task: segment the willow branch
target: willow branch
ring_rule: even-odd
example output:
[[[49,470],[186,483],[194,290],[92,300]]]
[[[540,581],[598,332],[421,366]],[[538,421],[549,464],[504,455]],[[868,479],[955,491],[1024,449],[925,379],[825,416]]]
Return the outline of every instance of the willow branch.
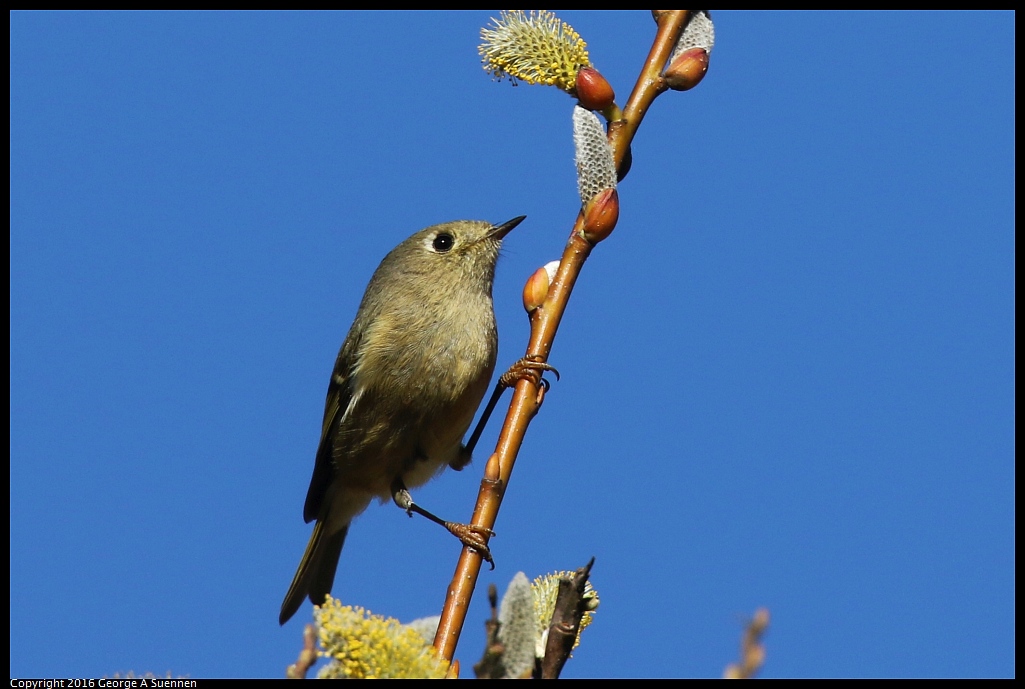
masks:
[[[577,570],[572,578],[564,577],[559,579],[558,594],[548,635],[544,657],[541,663],[540,679],[558,679],[564,666],[572,651],[580,633],[582,619],[588,608],[588,602],[585,595],[587,582],[594,562],[593,556],[587,565]]]
[[[688,10],[655,10],[655,17],[658,24],[658,30],[647,58],[624,109],[622,119],[609,123],[609,138],[612,145],[617,166],[621,166],[636,132],[648,109],[658,95],[666,91],[668,87],[661,75],[663,69],[681,35],[689,14]],[[625,176],[625,170],[620,176]]]
[[[749,679],[754,677],[764,664],[766,652],[761,640],[768,627],[770,618],[768,608],[759,608],[755,613],[746,628],[741,641],[740,662],[728,665],[724,673],[724,679]]]
[[[503,495],[508,483],[527,428],[543,402],[545,390],[538,376],[518,380],[494,453],[488,459],[471,524],[491,530],[495,524]],[[637,129],[654,99],[667,88],[660,75],[685,25],[688,11],[684,10],[657,11],[657,32],[651,49],[620,119],[610,123],[608,134],[617,167],[621,166]],[[577,217],[545,300],[530,316],[531,331],[525,357],[535,361],[546,362],[577,278],[595,244],[584,236],[584,212]],[[475,550],[463,547],[447,595],[434,645],[442,657],[452,660],[481,567],[482,558]]]

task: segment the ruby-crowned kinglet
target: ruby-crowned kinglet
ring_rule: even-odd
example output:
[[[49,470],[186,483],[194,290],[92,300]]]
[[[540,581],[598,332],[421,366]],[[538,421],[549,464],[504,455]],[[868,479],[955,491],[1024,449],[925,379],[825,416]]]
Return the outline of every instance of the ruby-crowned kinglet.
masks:
[[[306,596],[316,605],[323,603],[332,586],[340,554],[351,521],[377,497],[384,501],[394,497],[397,488],[420,486],[449,465],[460,470],[471,458],[461,441],[489,384],[496,362],[497,332],[492,299],[494,273],[502,238],[525,218],[520,216],[496,227],[484,221],[459,221],[427,227],[401,243],[384,258],[371,279],[353,323],[339,353],[328,388],[322,434],[304,510],[305,522],[316,521],[312,536],[281,607],[280,625],[292,617]]]

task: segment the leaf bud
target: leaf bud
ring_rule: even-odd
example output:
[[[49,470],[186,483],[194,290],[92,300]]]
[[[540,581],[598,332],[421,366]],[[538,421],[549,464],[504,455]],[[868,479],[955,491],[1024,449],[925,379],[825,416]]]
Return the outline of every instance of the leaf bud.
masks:
[[[583,210],[583,226],[582,231],[585,238],[592,243],[596,243],[606,239],[616,226],[619,215],[619,203],[618,192],[615,188],[601,191],[588,201]]]
[[[601,111],[610,106],[614,103],[615,95],[611,86],[605,77],[592,67],[586,66],[578,70],[575,86],[575,92],[581,106],[591,111]]]
[[[668,68],[664,72],[663,77],[670,88],[674,90],[685,91],[695,87],[704,77],[708,69],[709,61],[708,52],[703,48],[692,48],[685,51],[675,58]]]

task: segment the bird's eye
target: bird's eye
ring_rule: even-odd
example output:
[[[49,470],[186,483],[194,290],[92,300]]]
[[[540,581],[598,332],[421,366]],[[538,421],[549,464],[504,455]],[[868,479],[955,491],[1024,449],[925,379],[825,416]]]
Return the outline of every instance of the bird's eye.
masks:
[[[452,235],[447,233],[441,232],[433,239],[433,248],[440,253],[448,252],[452,247],[454,243],[454,239]]]

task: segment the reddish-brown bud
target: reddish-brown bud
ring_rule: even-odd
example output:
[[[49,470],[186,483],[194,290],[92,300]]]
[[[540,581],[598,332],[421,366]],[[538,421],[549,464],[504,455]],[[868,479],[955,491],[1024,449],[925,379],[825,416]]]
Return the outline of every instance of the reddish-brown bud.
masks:
[[[688,90],[696,86],[703,78],[708,69],[709,61],[708,52],[703,48],[692,48],[681,53],[664,72],[663,77],[670,88],[680,91]]]
[[[582,231],[585,238],[592,243],[596,243],[606,239],[616,226],[619,215],[619,206],[618,191],[614,189],[606,189],[595,195],[585,206],[583,212],[584,219]]]
[[[550,278],[544,266],[536,270],[528,279],[523,289],[523,305],[528,314],[531,313],[543,304],[547,296],[550,284]]]
[[[600,111],[614,104],[615,94],[610,84],[594,67],[582,67],[578,72],[575,85],[575,91],[581,107],[594,111]]]

